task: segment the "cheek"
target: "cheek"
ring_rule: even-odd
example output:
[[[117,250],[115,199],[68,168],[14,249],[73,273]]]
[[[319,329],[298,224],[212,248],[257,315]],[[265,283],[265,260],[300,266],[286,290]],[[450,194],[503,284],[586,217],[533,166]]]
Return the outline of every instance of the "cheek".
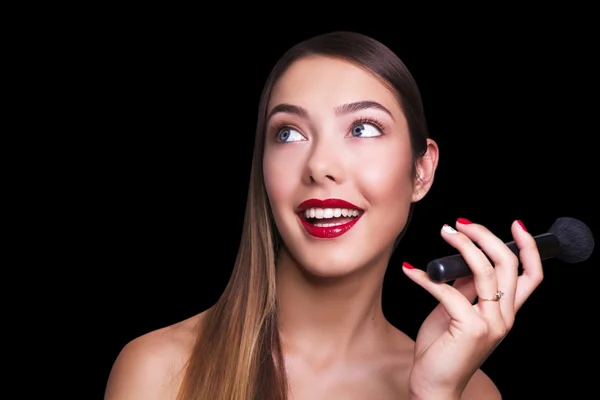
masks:
[[[296,158],[290,157],[285,155],[286,151],[266,151],[263,161],[263,171],[266,190],[274,212],[283,207],[290,207],[294,198],[294,192],[298,185],[299,166]]]
[[[400,149],[389,146],[385,150],[379,149],[378,153],[367,154],[366,151],[360,161],[354,164],[355,176],[359,177],[358,182],[361,191],[371,205],[378,204],[397,204],[403,207],[408,206],[412,198],[412,160],[411,153],[404,148]]]

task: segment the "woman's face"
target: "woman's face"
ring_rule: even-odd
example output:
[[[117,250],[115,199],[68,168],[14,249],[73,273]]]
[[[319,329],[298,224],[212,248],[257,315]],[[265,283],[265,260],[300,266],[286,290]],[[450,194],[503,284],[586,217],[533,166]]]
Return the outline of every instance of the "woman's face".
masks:
[[[275,84],[267,109],[266,138],[263,164],[265,183],[277,227],[288,251],[307,271],[315,275],[331,277],[347,274],[383,256],[388,256],[394,241],[406,223],[411,202],[420,200],[426,190],[416,184],[407,121],[393,93],[374,76],[357,66],[342,60],[323,57],[311,57],[295,62]]]

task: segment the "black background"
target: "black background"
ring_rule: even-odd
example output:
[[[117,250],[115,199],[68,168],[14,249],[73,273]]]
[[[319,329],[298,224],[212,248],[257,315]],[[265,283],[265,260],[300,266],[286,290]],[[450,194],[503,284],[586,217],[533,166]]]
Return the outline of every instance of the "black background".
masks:
[[[283,52],[298,41],[330,30],[354,30],[376,37],[395,51],[413,73],[422,92],[431,135],[440,146],[440,162],[432,191],[418,205],[410,229],[390,263],[384,294],[385,315],[399,328],[413,337],[436,301],[402,274],[401,263],[405,260],[422,269],[430,259],[454,253],[438,234],[440,226],[462,216],[485,225],[506,241],[510,241],[510,222],[520,218],[534,235],[546,232],[556,218],[566,216],[582,219],[597,233],[600,229],[594,206],[597,177],[596,159],[598,68],[590,32],[557,26],[523,32],[449,32],[433,25],[427,29],[390,32],[357,28],[352,24],[307,30],[301,22],[236,30],[235,24],[210,28],[208,15],[192,26],[154,18],[150,21],[132,20],[128,28],[112,31],[109,24],[95,36],[92,80],[97,90],[91,147],[102,153],[88,181],[95,187],[90,210],[93,251],[86,260],[95,267],[94,330],[101,339],[93,346],[98,355],[94,391],[101,397],[112,363],[124,345],[137,336],[199,313],[217,301],[230,275],[239,241],[246,197],[259,94],[270,69]],[[545,263],[546,279],[518,314],[514,329],[481,368],[496,382],[506,399],[537,398],[554,395],[576,398],[591,389],[596,374],[597,348],[595,337],[597,284],[590,273],[598,260],[596,253],[587,262],[571,266],[551,259]]]

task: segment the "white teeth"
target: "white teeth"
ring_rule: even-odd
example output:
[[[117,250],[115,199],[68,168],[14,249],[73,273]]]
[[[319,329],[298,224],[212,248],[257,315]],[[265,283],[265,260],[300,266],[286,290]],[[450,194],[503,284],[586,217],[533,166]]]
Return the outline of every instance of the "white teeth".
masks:
[[[358,217],[361,213],[361,211],[354,209],[334,208],[311,208],[305,210],[304,214],[306,218],[310,218],[325,219],[337,217]],[[337,224],[324,224],[328,226],[330,225],[333,226]]]
[[[343,223],[315,223],[314,225],[318,227],[331,227],[336,226],[343,225]]]

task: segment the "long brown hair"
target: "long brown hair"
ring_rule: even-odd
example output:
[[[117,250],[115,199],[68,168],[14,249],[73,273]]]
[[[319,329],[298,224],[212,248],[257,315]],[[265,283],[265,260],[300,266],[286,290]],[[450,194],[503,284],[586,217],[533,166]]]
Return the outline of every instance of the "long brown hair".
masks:
[[[276,291],[276,261],[279,239],[273,220],[264,184],[262,166],[267,106],[272,89],[279,78],[293,62],[306,56],[321,55],[343,59],[362,67],[374,74],[395,93],[408,122],[414,160],[426,151],[428,134],[419,89],[403,63],[388,47],[369,37],[354,32],[335,32],[317,36],[300,43],[288,50],[275,65],[265,84],[260,100],[251,174],[241,241],[233,271],[226,289],[215,305],[207,311],[190,358],[179,395],[179,400],[286,400],[288,390],[278,326],[278,313]],[[399,237],[405,232],[406,225]]]

